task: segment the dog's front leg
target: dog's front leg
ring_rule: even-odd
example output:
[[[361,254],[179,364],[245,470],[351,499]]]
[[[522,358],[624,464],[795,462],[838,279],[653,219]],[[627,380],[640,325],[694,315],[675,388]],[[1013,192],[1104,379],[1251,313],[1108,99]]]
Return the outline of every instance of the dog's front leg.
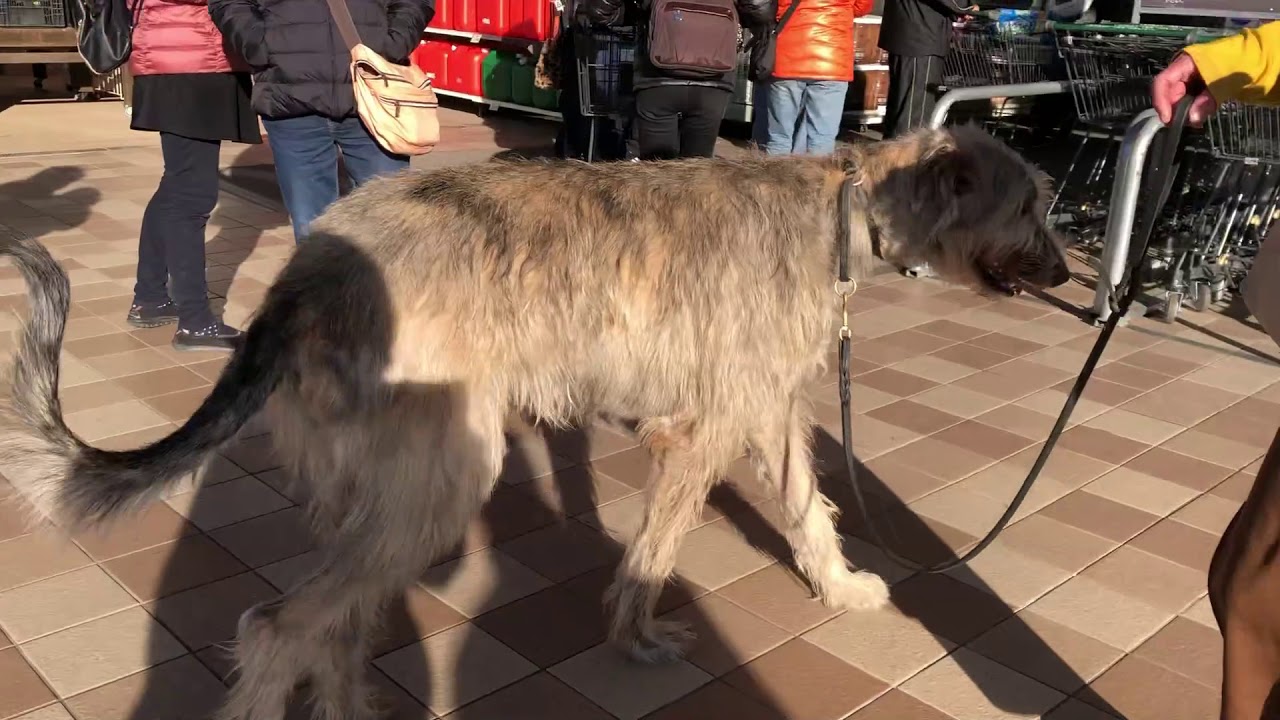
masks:
[[[764,481],[773,489],[783,512],[786,528],[785,533],[793,552],[796,563],[824,604],[836,609],[867,610],[883,607],[889,600],[888,586],[880,577],[870,572],[852,570],[842,551],[842,544],[833,519],[837,509],[819,490],[810,452],[808,426],[802,417],[794,416],[765,427],[752,436],[751,445]]]
[[[716,468],[687,450],[655,449],[653,470],[648,487],[645,514],[640,529],[626,553],[605,599],[613,613],[609,638],[637,660],[654,663],[672,661],[681,657],[686,646],[695,637],[685,624],[654,619],[655,607],[665,583],[673,571],[680,542],[699,516]]]

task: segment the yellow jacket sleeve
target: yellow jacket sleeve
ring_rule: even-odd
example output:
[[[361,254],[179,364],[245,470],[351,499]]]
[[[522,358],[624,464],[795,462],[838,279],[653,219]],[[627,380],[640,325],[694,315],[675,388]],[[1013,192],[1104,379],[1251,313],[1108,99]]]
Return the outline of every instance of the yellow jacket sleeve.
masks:
[[[1280,103],[1280,20],[1263,25],[1256,29],[1246,29],[1238,34],[1186,48],[1185,52],[1193,59],[1212,96],[1220,102],[1235,100],[1253,104]]]

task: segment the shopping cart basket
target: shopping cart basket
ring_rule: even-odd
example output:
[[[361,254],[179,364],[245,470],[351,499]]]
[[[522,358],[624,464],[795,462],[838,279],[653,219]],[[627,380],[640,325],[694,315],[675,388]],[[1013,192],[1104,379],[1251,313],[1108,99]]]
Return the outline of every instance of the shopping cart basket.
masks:
[[[1111,128],[1123,127],[1139,112],[1150,106],[1150,86],[1153,79],[1184,46],[1216,36],[1212,31],[1171,26],[1101,23],[1097,24],[1056,24],[1052,26],[1059,51],[1072,84],[1072,94],[1078,116],[1082,121]]]
[[[624,28],[594,28],[581,30],[575,41],[581,113],[587,117],[615,117],[624,112],[632,95],[632,77],[636,44],[636,29]]]
[[[944,60],[942,85],[948,89],[967,87],[1030,83],[1056,79],[1060,74],[1058,56],[1051,33],[1019,30],[992,18],[976,17],[953,25],[951,48]]]

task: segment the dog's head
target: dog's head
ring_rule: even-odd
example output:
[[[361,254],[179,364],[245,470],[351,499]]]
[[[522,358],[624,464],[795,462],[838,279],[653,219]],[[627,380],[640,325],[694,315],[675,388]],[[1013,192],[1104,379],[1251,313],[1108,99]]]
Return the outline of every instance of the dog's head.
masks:
[[[942,130],[923,130],[897,140],[866,147],[862,152],[871,198],[871,218],[877,228],[882,258],[903,267],[927,262],[942,279],[996,293],[1013,294],[1023,287],[1056,287],[1070,279],[1061,239],[1046,226],[1045,218],[1052,195],[1049,178],[1004,144],[974,126]]]

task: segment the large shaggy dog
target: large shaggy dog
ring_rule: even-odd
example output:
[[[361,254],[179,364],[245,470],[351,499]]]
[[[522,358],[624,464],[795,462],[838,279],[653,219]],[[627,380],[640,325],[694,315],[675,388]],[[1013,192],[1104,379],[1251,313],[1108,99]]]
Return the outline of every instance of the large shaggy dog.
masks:
[[[565,425],[599,412],[635,419],[654,460],[644,519],[607,597],[614,606],[611,637],[637,658],[656,661],[677,656],[687,633],[652,617],[660,588],[672,571],[678,546],[717,477],[746,449],[778,496],[797,564],[824,602],[839,608],[875,608],[888,599],[882,579],[847,567],[832,520],[833,506],[817,492],[809,451],[810,413],[804,388],[820,371],[834,339],[838,194],[847,177],[859,183],[849,219],[853,225],[852,268],[866,270],[876,255],[903,266],[926,261],[951,281],[1004,292],[1014,285],[1055,286],[1068,278],[1062,249],[1043,224],[1046,194],[1039,174],[1005,146],[977,130],[963,127],[842,151],[837,157],[685,161],[647,164],[495,163],[393,177],[369,183],[329,209],[273,284],[245,338],[201,408],[174,434],[136,451],[109,452],[89,447],[67,430],[58,404],[58,360],[68,305],[67,277],[34,241],[0,241],[29,281],[33,307],[0,408],[0,454],[5,474],[44,510],[65,523],[90,523],[140,507],[201,465],[264,407],[281,458],[310,488],[309,510],[324,558],[317,572],[278,600],[251,609],[241,620],[237,653],[241,672],[226,709],[228,718],[278,720],[295,685],[309,679],[317,717],[350,720],[367,716],[362,674],[366,638],[382,605],[457,542],[490,493],[504,459],[504,421],[514,409]]]

